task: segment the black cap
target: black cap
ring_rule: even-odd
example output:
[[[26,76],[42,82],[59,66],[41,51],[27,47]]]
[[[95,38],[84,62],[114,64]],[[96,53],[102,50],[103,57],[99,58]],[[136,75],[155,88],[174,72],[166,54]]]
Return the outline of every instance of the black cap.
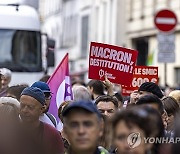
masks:
[[[164,96],[161,90],[158,85],[152,82],[146,82],[144,83],[140,86],[138,91],[145,91],[150,92],[155,95],[159,97],[160,98],[162,98]]]

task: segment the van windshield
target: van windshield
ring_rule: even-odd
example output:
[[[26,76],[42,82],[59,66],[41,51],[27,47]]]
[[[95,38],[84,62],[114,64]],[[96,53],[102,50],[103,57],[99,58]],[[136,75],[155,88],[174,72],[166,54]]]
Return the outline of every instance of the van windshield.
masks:
[[[0,29],[0,67],[5,67],[13,71],[18,72],[35,72],[42,71],[41,51],[41,37],[40,32],[34,31],[16,30]]]

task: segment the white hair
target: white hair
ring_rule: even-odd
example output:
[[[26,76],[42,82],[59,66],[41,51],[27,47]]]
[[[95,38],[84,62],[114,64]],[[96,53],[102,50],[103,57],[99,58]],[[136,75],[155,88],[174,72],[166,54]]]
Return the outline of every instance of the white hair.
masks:
[[[78,85],[74,85],[76,86],[73,86],[72,90],[74,98],[74,101],[87,100],[91,100],[91,96],[87,88],[83,86]]]
[[[12,74],[11,70],[10,70],[6,68],[0,68],[0,74],[6,77],[7,77],[11,78],[11,74]]]
[[[20,103],[17,99],[10,97],[0,97],[0,104],[4,103],[8,103],[16,105],[19,109],[20,107]]]

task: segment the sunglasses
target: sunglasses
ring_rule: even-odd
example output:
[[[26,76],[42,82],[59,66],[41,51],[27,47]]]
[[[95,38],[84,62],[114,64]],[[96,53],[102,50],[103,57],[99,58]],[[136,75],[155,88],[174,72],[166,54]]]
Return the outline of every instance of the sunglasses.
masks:
[[[52,98],[52,97],[51,93],[44,93],[46,99],[48,100]]]

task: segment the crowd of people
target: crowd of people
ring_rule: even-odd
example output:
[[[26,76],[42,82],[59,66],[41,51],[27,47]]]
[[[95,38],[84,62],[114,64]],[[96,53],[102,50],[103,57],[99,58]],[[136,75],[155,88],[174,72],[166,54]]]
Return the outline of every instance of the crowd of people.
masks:
[[[105,77],[105,81],[91,80],[86,85],[84,82],[76,80],[72,82],[73,100],[61,102],[58,112],[59,119],[63,126],[62,130],[57,129],[58,122],[54,116],[49,112],[50,101],[53,94],[46,82],[48,78],[47,76],[35,82],[31,85],[17,85],[9,86],[11,79],[11,71],[5,68],[1,68],[0,71],[0,153],[3,154],[75,154],[178,154],[180,151],[180,114],[179,110],[180,102],[180,90],[173,90],[168,94],[161,89],[157,84],[150,82],[146,82],[141,85],[138,90],[133,91],[129,97],[122,96],[120,89],[114,89],[114,85]]]

